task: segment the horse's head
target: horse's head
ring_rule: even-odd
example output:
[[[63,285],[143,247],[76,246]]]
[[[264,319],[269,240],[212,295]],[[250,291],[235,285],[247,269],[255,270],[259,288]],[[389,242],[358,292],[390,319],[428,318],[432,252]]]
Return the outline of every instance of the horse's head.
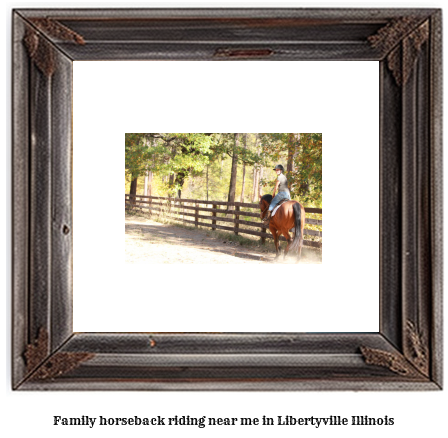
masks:
[[[260,196],[260,200],[259,204],[261,213],[260,212],[260,217],[262,220],[267,213],[267,211],[272,200],[272,195],[271,195],[267,194],[269,195]]]

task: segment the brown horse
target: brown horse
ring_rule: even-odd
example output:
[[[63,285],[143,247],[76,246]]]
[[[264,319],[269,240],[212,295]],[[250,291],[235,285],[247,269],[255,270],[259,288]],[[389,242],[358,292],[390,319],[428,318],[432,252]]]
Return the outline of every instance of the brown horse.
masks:
[[[303,233],[305,222],[305,209],[301,204],[295,201],[285,201],[279,208],[275,214],[270,220],[269,224],[269,228],[273,236],[276,249],[276,259],[280,254],[279,237],[283,234],[287,241],[287,245],[284,254],[285,258],[289,251],[297,251],[297,264],[300,260],[303,243]],[[269,206],[272,200],[272,195],[260,196],[260,208],[261,212],[260,216],[262,220],[267,214]],[[294,235],[292,240],[288,231],[292,230]]]

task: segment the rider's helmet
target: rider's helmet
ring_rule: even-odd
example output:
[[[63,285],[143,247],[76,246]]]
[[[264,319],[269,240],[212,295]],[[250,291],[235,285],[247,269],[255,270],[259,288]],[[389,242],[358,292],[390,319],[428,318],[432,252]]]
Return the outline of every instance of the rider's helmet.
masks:
[[[273,170],[277,170],[278,169],[282,171],[283,172],[284,172],[284,168],[280,163],[278,166],[277,164]]]

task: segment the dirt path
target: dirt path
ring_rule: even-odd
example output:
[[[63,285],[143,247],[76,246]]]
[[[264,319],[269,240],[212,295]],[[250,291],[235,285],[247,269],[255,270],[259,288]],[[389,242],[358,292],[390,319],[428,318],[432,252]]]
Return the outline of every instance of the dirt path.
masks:
[[[275,262],[275,254],[268,252],[260,247],[247,247],[237,242],[233,242],[221,236],[213,236],[210,232],[201,229],[195,230],[161,223],[137,216],[126,216],[125,223],[125,263],[193,263],[232,264],[249,263],[253,264],[280,263],[295,263],[295,257],[288,257],[284,260],[280,256],[279,261]],[[321,263],[320,257],[316,257],[316,251],[303,249],[301,263]]]

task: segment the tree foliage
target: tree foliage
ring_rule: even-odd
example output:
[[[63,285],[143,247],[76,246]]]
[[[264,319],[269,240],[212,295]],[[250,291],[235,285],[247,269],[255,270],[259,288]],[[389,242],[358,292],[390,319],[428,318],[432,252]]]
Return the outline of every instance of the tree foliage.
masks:
[[[308,205],[312,204],[321,205],[322,201],[322,133],[299,133],[295,134],[287,133],[271,133],[269,134],[260,134],[260,138],[263,152],[262,153],[264,162],[272,161],[284,164],[285,169],[290,168],[290,170],[285,172],[289,182],[292,199],[297,199]],[[288,159],[291,160],[292,167],[287,165]],[[269,185],[265,180],[264,185]]]
[[[149,165],[151,157],[150,150],[147,145],[145,139],[145,134],[131,133],[125,135],[125,174],[129,176],[131,180],[143,175],[149,170]]]
[[[182,188],[185,180],[189,175],[200,173],[209,162],[212,153],[212,147],[216,141],[215,134],[199,133],[147,133],[145,134],[126,134],[126,171],[131,179],[142,175],[149,171],[169,178],[168,190],[171,195]]]
[[[290,186],[292,198],[310,206],[322,206],[322,134],[304,133],[235,134],[231,133],[144,133],[142,134],[126,134],[125,149],[125,164],[127,181],[142,177],[148,172],[154,172],[153,187],[160,196],[177,194],[180,198],[182,189],[190,197],[219,200],[228,199],[232,167],[236,184],[236,199],[241,195],[243,180],[243,164],[249,171],[246,180],[245,198],[251,203],[253,194],[258,192],[256,185],[272,188],[277,178],[272,169],[275,164],[284,164]],[[237,167],[232,166],[232,161],[237,162]],[[264,177],[259,181],[260,173]]]

